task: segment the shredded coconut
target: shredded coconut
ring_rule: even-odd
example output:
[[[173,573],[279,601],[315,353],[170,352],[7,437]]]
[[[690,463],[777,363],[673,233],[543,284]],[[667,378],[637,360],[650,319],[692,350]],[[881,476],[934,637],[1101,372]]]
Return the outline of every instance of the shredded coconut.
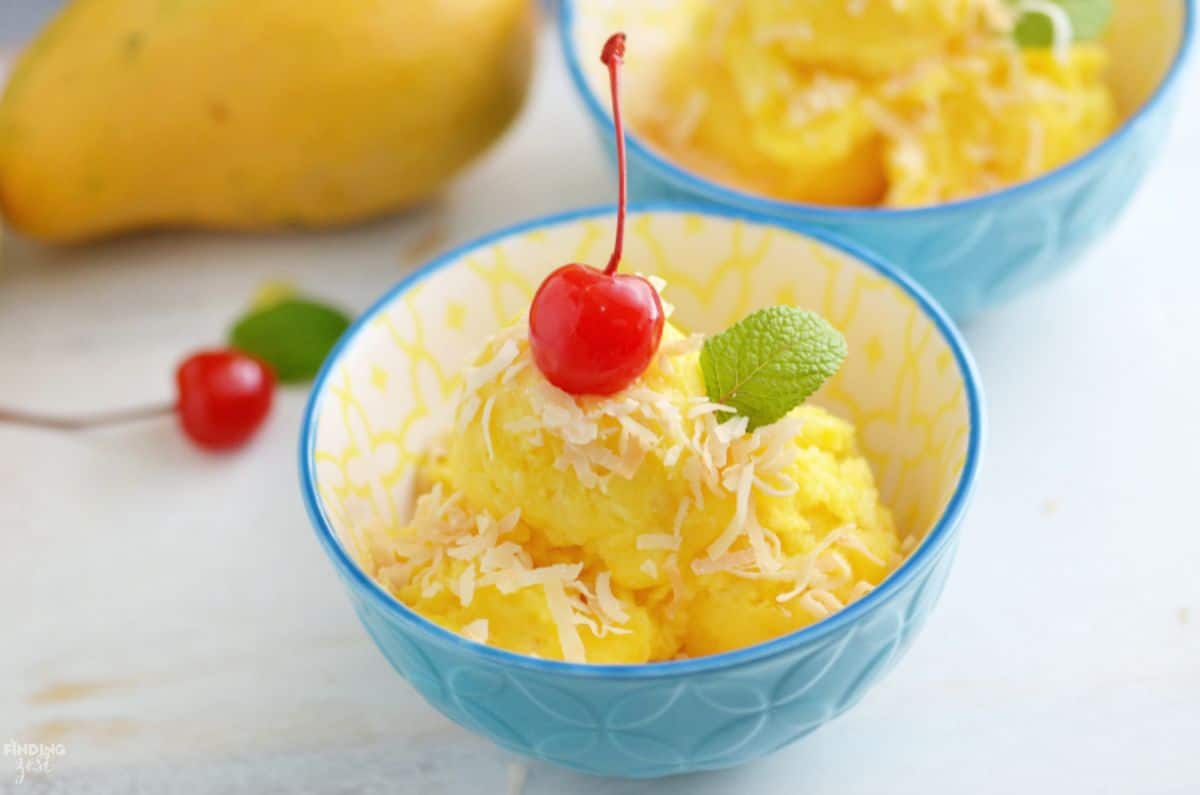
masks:
[[[567,597],[561,579],[547,579],[543,585],[549,609],[555,623],[562,652],[566,661],[582,663],[586,661],[586,652],[575,626],[575,614]]]
[[[682,145],[687,143],[691,140],[704,117],[710,102],[709,98],[706,93],[697,88],[691,92],[666,132],[669,139],[676,145]]]
[[[733,500],[733,515],[716,539],[689,565],[697,577],[719,574],[781,583],[780,604],[795,599],[816,616],[839,608],[835,590],[844,594],[854,587],[852,566],[836,545],[857,551],[873,562],[881,563],[849,526],[830,531],[807,554],[787,556],[779,537],[757,519],[756,494],[787,498],[799,488],[787,472],[796,459],[800,421],[793,416],[750,431],[747,418],[709,397],[652,388],[646,380],[656,371],[670,374],[670,359],[696,353],[704,338],[694,335],[665,342],[645,376],[615,396],[575,398],[540,378],[526,378],[521,387],[529,401],[530,415],[505,422],[499,430],[540,447],[546,435],[556,440],[554,467],[573,474],[584,487],[606,490],[612,478],[632,479],[650,455],[680,472],[690,494],[679,502],[670,532],[638,534],[636,550],[668,553],[660,561],[673,591],[672,607],[680,605],[686,589],[679,562],[685,520],[691,510],[704,510],[706,493]],[[537,568],[518,544],[501,539],[520,518],[514,513],[500,522],[481,518],[472,529],[470,519],[460,516],[406,563],[388,570],[389,582],[401,582],[424,563],[432,567],[445,555],[471,563],[450,586],[462,604],[469,604],[480,587],[495,587],[504,593],[536,585],[543,588],[565,659],[579,661],[585,653],[578,627],[586,627],[598,636],[627,632],[628,614],[613,591],[609,572],[596,574],[593,593],[580,579],[582,564],[560,564]],[[492,355],[468,374],[459,418],[481,414],[488,455],[493,457],[491,417],[496,394],[484,389],[498,380],[503,383],[530,369],[531,354],[524,326],[504,332],[491,344]],[[437,486],[430,497],[445,521],[462,513],[454,495],[445,499]],[[660,579],[659,562],[646,558],[639,569],[654,581]],[[440,586],[427,567],[421,585],[432,591]]]
[[[478,619],[469,623],[463,627],[460,634],[472,641],[483,644],[487,642],[489,634],[489,623],[487,619]]]
[[[691,506],[691,499],[685,496],[680,502],[675,515],[672,528],[672,535],[677,539],[682,540],[682,527]],[[677,543],[676,548],[679,548]]]
[[[659,533],[648,533],[637,536],[636,541],[636,547],[639,551],[662,550],[677,550],[680,544],[680,539],[673,534]]]
[[[613,593],[611,586],[611,572],[601,572],[596,579],[596,593],[600,607],[612,623],[619,624],[628,623],[629,617],[620,602]]]
[[[446,560],[464,561],[466,565],[448,585],[463,607],[470,606],[480,588],[493,587],[505,594],[532,587],[542,587],[557,632],[564,660],[586,662],[584,648],[576,626],[587,626],[599,637],[631,631],[618,625],[628,622],[628,615],[612,592],[609,572],[597,574],[595,595],[580,579],[583,564],[557,564],[535,567],[528,553],[516,542],[502,538],[515,529],[521,517],[518,509],[497,520],[485,512],[472,516],[462,507],[463,499],[459,491],[448,496],[439,482],[417,500],[411,523],[415,537],[394,543],[391,556],[399,562],[379,569],[378,575],[396,589],[412,583],[421,588],[422,598],[433,598],[444,588],[437,578]],[[476,621],[463,628],[463,634],[479,642],[487,642],[487,624]]]
[[[852,600],[857,600],[863,598],[873,590],[874,590],[874,586],[870,583],[864,580],[860,580],[855,585],[851,595]]]
[[[788,121],[794,126],[802,126],[813,118],[828,112],[845,108],[854,98],[857,93],[857,87],[854,81],[846,79],[840,79],[821,74],[817,74],[808,88],[793,95],[788,103],[787,112]]]
[[[486,449],[489,460],[495,460],[495,455],[492,437],[491,422],[491,417],[495,401],[495,395],[489,396],[484,405],[481,420]]]
[[[769,26],[762,26],[754,31],[754,42],[760,46],[768,46],[777,42],[810,41],[814,38],[814,32],[812,27],[808,22],[798,20],[789,24],[781,24]]]

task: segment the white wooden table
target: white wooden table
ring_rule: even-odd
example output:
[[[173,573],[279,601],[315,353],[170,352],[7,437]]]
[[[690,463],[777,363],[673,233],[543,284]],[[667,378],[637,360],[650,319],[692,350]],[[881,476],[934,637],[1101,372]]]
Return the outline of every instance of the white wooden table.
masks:
[[[14,784],[15,758],[0,754],[0,791],[201,793],[302,791],[494,793],[523,787],[526,793],[977,793],[1200,793],[1200,362],[1200,266],[1196,187],[1200,179],[1200,82],[1192,81],[1161,163],[1118,227],[1080,270],[966,328],[988,388],[992,433],[979,489],[945,598],[910,654],[859,708],[800,744],[757,764],[730,772],[651,783],[595,780],[537,764],[517,768],[513,758],[442,719],[394,674],[359,627],[311,532],[298,496],[296,448],[304,391],[285,392],[260,439],[240,454],[216,458],[193,451],[167,420],[82,436],[0,429],[0,741],[61,743],[66,751],[48,774]],[[147,236],[81,250],[57,252],[7,240],[0,280],[0,394],[3,403],[67,412],[117,407],[168,397],[174,364],[187,349],[218,340],[261,281],[281,278],[359,310],[429,254],[505,223],[572,206],[611,201],[614,186],[548,36],[531,103],[513,132],[434,209],[341,232],[268,236]]]

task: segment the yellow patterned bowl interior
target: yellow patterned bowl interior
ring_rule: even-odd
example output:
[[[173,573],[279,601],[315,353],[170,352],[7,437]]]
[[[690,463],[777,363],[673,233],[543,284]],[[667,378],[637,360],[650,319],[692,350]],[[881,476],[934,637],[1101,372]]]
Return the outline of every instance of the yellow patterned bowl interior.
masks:
[[[689,331],[719,332],[758,307],[787,303],[819,311],[846,335],[851,352],[840,373],[813,399],[857,424],[861,445],[902,531],[923,540],[971,478],[981,439],[981,405],[973,368],[952,325],[910,283],[860,255],[765,221],[730,215],[666,207],[631,214],[622,268],[663,277],[668,283],[664,297],[676,306],[673,321]],[[486,338],[525,313],[534,289],[550,270],[569,261],[604,263],[611,245],[613,220],[609,208],[567,214],[495,234],[429,265],[394,289],[349,332],[317,381],[308,426],[308,466],[319,510],[351,556],[360,561],[357,527],[399,524],[408,514],[415,465],[427,445],[449,422],[462,372]]]

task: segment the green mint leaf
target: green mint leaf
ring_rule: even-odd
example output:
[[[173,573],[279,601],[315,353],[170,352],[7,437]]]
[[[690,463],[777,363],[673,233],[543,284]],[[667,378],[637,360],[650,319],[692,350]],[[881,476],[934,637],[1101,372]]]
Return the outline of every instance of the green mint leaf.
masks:
[[[847,353],[845,338],[818,314],[788,306],[776,306],[754,312],[725,331],[707,338],[701,351],[700,362],[709,400],[733,407],[739,414],[748,418],[750,430],[779,420],[811,395],[838,370]]]
[[[1072,41],[1088,41],[1100,37],[1107,27],[1113,12],[1113,0],[1044,0],[1062,8],[1071,20]],[[1055,42],[1052,22],[1046,14],[1028,7],[1020,7],[1021,14],[1013,31],[1014,39],[1023,47],[1049,47]]]
[[[230,343],[232,347],[263,360],[272,368],[278,380],[283,383],[298,383],[310,380],[315,376],[327,355],[351,322],[343,312],[310,300],[290,297],[253,309],[236,323],[230,333]]]

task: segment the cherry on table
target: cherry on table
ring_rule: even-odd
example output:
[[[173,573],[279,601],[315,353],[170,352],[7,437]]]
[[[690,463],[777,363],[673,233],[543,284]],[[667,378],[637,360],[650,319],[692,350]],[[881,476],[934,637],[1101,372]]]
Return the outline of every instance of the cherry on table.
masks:
[[[0,406],[0,423],[63,431],[85,431],[137,421],[176,415],[187,437],[200,446],[212,450],[228,450],[242,445],[253,435],[270,411],[276,379],[269,366],[253,357],[233,350],[210,350],[192,354],[176,370],[177,396],[175,402],[145,406],[79,416],[58,416]]]
[[[661,301],[655,288],[641,276],[616,273],[622,253],[627,197],[625,150],[619,98],[618,67],[624,54],[625,35],[617,32],[606,41],[601,58],[609,71],[619,176],[619,194],[614,249],[604,271],[574,262],[553,271],[538,289],[531,304],[529,318],[531,351],[538,368],[551,383],[573,395],[617,393],[638,378],[649,366],[660,344],[665,319]]]
[[[209,350],[190,355],[178,368],[176,373],[177,395],[176,411],[185,434],[198,445],[213,450],[227,450],[241,446],[254,434],[270,411],[275,383],[274,375],[267,365],[255,358],[233,350]]]

